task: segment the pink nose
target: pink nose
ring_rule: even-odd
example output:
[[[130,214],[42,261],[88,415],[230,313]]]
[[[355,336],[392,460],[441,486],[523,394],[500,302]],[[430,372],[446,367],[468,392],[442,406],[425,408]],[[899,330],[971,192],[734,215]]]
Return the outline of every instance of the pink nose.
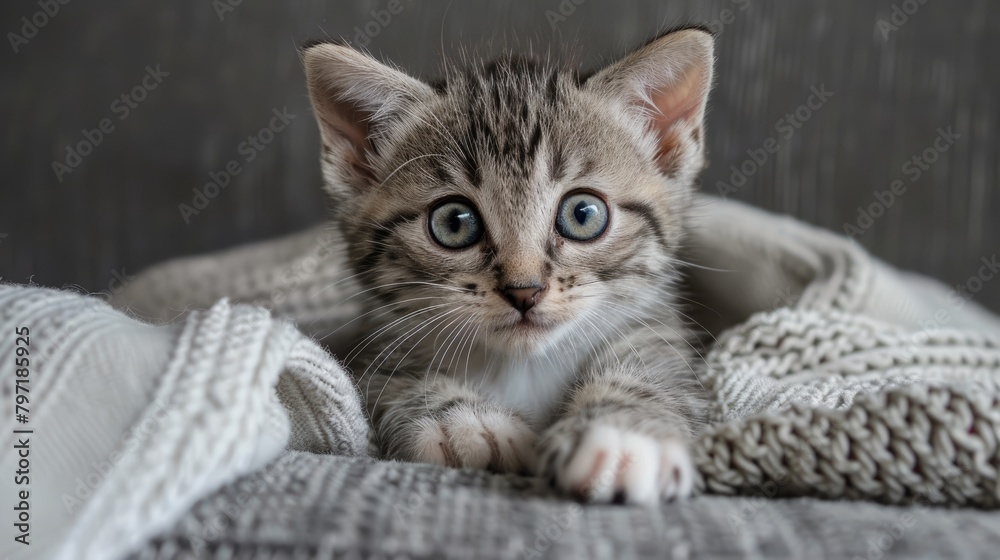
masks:
[[[531,285],[533,286],[521,287],[507,286],[502,291],[505,298],[512,306],[523,314],[529,310],[535,305],[540,302],[545,292],[545,287],[538,285]]]

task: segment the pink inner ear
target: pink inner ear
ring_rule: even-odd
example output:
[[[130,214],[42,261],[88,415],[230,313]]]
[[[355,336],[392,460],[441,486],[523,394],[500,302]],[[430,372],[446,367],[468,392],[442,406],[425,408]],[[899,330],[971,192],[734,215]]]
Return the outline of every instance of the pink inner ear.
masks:
[[[651,96],[654,110],[653,118],[658,128],[665,131],[682,120],[690,120],[695,117],[701,104],[704,92],[703,79],[699,71],[692,69],[687,72],[679,82],[653,92]]]
[[[649,125],[650,129],[657,134],[659,141],[657,156],[661,166],[665,171],[672,170],[677,167],[678,149],[682,146],[681,135],[689,128],[697,127],[700,116],[706,88],[703,73],[696,65],[687,69],[683,75],[674,83],[652,91],[649,97],[652,104]]]
[[[374,153],[374,147],[369,138],[369,124],[372,116],[371,112],[358,108],[355,104],[344,101],[331,101],[328,108],[322,116],[326,129],[325,133],[332,139],[339,137],[349,145],[350,149],[346,151],[345,155],[353,169],[362,176],[371,179],[373,175],[368,160],[368,153]]]

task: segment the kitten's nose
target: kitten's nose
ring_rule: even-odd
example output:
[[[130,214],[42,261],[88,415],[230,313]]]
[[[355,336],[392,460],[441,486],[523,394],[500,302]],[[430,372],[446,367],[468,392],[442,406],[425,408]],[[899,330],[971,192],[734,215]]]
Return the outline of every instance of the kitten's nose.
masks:
[[[530,286],[507,286],[502,291],[504,296],[512,306],[523,314],[529,310],[542,299],[545,291],[545,286],[535,284]]]

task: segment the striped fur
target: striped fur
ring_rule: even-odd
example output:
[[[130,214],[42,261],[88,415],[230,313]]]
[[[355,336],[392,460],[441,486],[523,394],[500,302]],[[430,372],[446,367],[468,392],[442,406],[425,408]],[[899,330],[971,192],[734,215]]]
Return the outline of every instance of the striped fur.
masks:
[[[426,84],[344,45],[320,44],[306,48],[304,58],[312,100],[323,137],[323,173],[335,216],[346,237],[366,306],[366,336],[347,358],[361,384],[380,447],[387,457],[509,472],[532,471],[551,478],[559,488],[599,501],[645,502],[689,493],[693,477],[685,443],[701,426],[704,405],[697,379],[699,363],[674,296],[691,186],[704,164],[702,123],[712,74],[712,40],[702,29],[684,29],[662,36],[587,78],[551,63],[512,57],[447,70],[442,80]],[[436,202],[450,198],[466,200],[477,209],[485,229],[482,239],[466,249],[448,249],[434,242],[427,219]],[[611,218],[604,233],[589,242],[560,237],[554,226],[558,204],[566,194],[584,189],[606,200]],[[542,299],[524,314],[505,300],[504,288],[542,285]]]

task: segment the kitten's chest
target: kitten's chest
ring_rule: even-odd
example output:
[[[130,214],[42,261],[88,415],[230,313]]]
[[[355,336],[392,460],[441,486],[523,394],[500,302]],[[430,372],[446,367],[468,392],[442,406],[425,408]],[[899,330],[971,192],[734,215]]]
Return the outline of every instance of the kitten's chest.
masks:
[[[567,391],[572,380],[578,364],[553,359],[552,355],[529,358],[504,358],[483,355],[469,365],[468,371],[459,373],[459,379],[465,376],[469,385],[477,388],[491,400],[511,407],[529,416],[533,421],[542,422],[548,418]]]

